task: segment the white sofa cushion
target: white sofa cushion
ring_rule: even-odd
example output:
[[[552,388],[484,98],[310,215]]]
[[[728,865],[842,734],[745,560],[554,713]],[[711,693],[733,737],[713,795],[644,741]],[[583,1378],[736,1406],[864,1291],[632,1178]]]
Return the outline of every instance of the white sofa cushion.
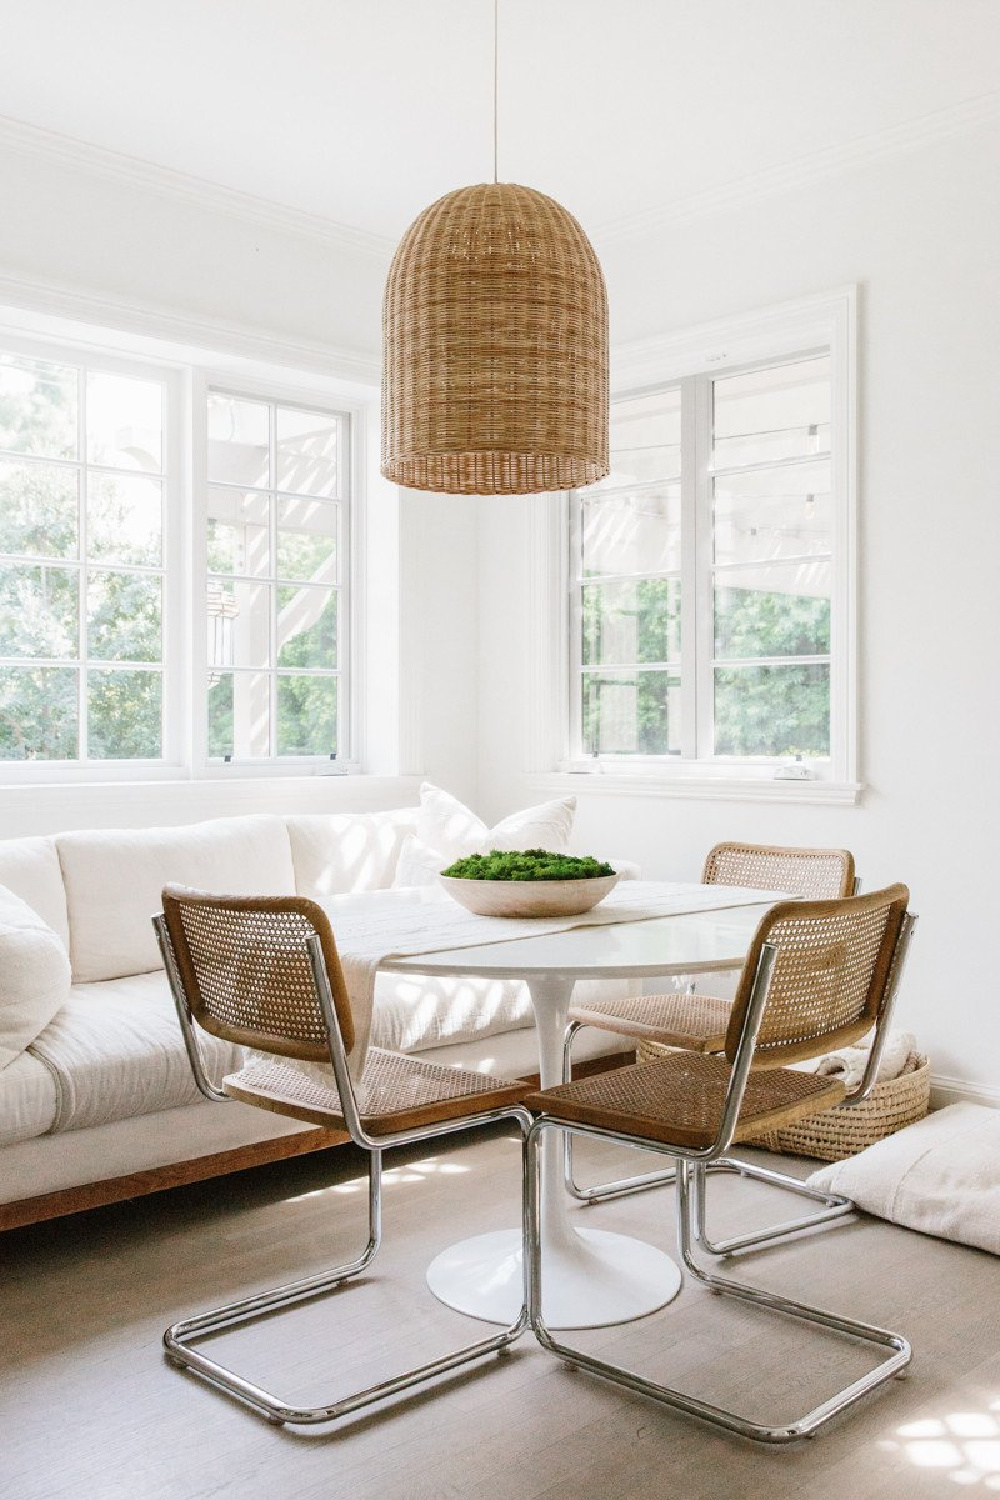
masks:
[[[415,829],[418,810],[414,807],[372,813],[293,816],[285,819],[290,844],[297,894],[316,900],[353,891],[383,889],[392,885],[401,846],[408,833]]]
[[[49,1131],[55,1121],[57,1109],[57,1095],[55,1079],[49,1069],[29,1052],[25,1052],[0,1071],[0,1147],[35,1138]]]
[[[68,996],[70,984],[69,964],[65,948],[57,935],[28,903],[5,887],[0,886],[0,1069],[4,1069],[17,1058],[47,1025]]]
[[[28,903],[57,934],[68,953],[69,947],[69,929],[61,867],[54,838],[32,837],[0,841],[0,883]]]
[[[174,882],[218,894],[295,894],[295,882],[288,837],[283,820],[272,815],[215,820],[183,827],[83,832],[59,836],[56,841],[65,883],[74,984],[89,983],[152,971],[161,965],[150,918],[160,910],[162,886]]]
[[[439,872],[454,860],[471,854],[495,849],[510,850],[540,847],[559,852],[566,849],[572,830],[576,804],[574,795],[521,810],[505,818],[491,829],[455,797],[430,783],[421,785],[421,802],[414,835],[404,841],[393,885],[399,887],[435,884]]]
[[[33,1044],[32,1053],[46,1063],[57,1083],[57,1110],[53,1131],[75,1130],[162,1111],[196,1102],[201,1096],[194,1081],[166,975],[158,972],[73,987],[65,1005]],[[199,1037],[208,1072],[216,1080],[242,1065],[245,1050],[202,1032]]]

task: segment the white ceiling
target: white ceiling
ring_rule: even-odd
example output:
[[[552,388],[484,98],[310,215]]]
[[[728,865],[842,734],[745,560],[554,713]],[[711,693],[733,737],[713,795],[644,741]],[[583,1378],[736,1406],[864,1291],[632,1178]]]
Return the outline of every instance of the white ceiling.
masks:
[[[450,187],[492,176],[492,0],[0,0],[0,115],[377,234],[395,238],[420,208]],[[500,177],[529,183],[558,197],[596,233],[654,210],[905,126],[994,92],[1000,85],[1000,0],[500,0]]]

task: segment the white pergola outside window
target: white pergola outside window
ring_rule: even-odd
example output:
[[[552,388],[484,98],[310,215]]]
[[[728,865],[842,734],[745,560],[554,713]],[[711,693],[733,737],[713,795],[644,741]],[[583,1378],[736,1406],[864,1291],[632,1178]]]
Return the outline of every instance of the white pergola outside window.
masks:
[[[348,666],[350,659],[350,613],[346,585],[350,578],[350,419],[341,411],[219,388],[208,389],[206,409],[206,643],[205,672],[206,752],[209,762],[246,764],[339,758],[350,744]]]
[[[851,797],[855,788],[855,448],[854,295],[849,291],[634,350],[620,371],[611,414],[612,470],[605,482],[570,496],[568,511],[568,752],[561,769],[631,778],[823,782]]]

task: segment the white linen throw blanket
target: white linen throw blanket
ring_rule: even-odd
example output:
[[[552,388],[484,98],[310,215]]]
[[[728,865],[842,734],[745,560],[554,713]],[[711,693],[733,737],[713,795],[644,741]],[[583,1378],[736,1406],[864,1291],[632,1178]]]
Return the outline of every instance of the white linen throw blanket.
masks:
[[[630,922],[784,900],[783,893],[736,887],[628,880],[619,884],[597,908],[576,916],[547,919],[500,919],[471,914],[437,888],[383,891],[333,898],[323,903],[330,917],[351,1004],[357,1041],[349,1059],[352,1078],[357,1085],[363,1072],[372,1019],[376,970],[386,959],[431,954],[455,949],[510,941],[582,927]],[[298,1064],[307,1073],[319,1068],[328,1082],[330,1070],[323,1065]]]

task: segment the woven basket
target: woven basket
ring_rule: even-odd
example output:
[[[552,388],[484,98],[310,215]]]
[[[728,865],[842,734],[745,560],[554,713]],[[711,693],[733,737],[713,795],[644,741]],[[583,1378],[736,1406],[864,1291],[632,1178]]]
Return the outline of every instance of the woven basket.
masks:
[[[795,1124],[750,1138],[745,1142],[773,1152],[805,1156],[827,1161],[837,1161],[859,1153],[883,1138],[923,1118],[928,1113],[930,1094],[930,1065],[926,1056],[915,1053],[910,1055],[903,1073],[892,1079],[877,1083],[866,1100],[852,1107],[836,1106]],[[638,1051],[639,1062],[651,1061],[673,1050],[652,1042],[641,1042]]]

